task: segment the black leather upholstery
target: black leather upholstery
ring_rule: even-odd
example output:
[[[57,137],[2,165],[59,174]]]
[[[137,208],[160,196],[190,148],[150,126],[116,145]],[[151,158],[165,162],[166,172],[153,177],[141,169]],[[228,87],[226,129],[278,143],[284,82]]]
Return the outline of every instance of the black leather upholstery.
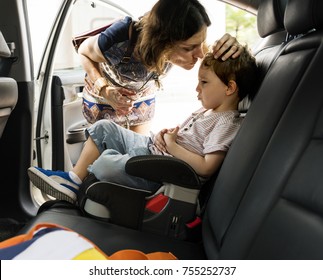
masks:
[[[322,112],[323,98],[320,82],[320,71],[323,61],[323,32],[319,30],[289,42],[282,53],[271,67],[247,115],[234,144],[231,148],[219,175],[207,211],[207,216],[204,220],[204,242],[210,246],[205,246],[208,257],[226,259],[308,259],[323,258],[323,213],[322,164],[321,155],[323,151],[322,140]],[[285,25],[296,35],[296,31],[305,32],[299,21],[305,17],[304,11],[309,12],[308,17],[313,17],[310,7],[314,9],[319,1],[310,1],[292,0],[287,4]],[[321,26],[322,16],[316,12],[311,25],[307,25],[308,30]],[[298,5],[294,18],[290,19],[289,8],[296,9],[294,5]]]
[[[126,247],[142,250],[146,252],[169,250],[181,259],[197,259],[201,258],[216,259],[323,259],[323,98],[321,80],[321,71],[323,63],[323,32],[322,28],[323,12],[321,0],[289,0],[286,8],[284,24],[289,32],[294,35],[302,34],[286,44],[277,58],[271,65],[225,160],[214,186],[203,221],[203,241],[205,256],[199,245],[127,229],[113,225],[107,224],[66,213],[50,210],[42,213],[29,224],[26,230],[39,222],[54,222],[72,228],[87,237],[109,254]],[[306,30],[302,21],[306,21]]]
[[[284,15],[286,4],[288,0],[263,0],[258,9],[257,16],[257,26],[259,35],[263,38],[275,33],[285,30],[284,23]]]
[[[79,216],[75,210],[67,210],[62,208],[60,209],[51,209],[40,214],[24,228],[23,232],[25,232],[37,223],[55,223],[73,229],[86,237],[99,246],[99,248],[109,255],[119,250],[126,249],[131,249],[140,250],[146,253],[158,251],[171,252],[180,259],[205,259],[206,257],[202,244],[198,244],[182,241],[164,236],[147,233],[119,226],[80,216]]]
[[[295,35],[306,33],[310,30],[313,29],[321,30],[323,27],[323,16],[322,18],[323,3],[322,1],[310,0],[306,1],[296,0],[288,0],[288,8],[286,11],[285,21],[284,24],[286,29],[290,34]]]

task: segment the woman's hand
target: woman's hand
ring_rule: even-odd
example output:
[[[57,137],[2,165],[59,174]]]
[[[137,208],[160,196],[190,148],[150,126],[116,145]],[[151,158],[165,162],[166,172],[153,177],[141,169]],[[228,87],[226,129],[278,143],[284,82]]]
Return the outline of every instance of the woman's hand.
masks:
[[[221,57],[222,60],[226,60],[230,57],[235,58],[239,56],[241,54],[243,47],[236,39],[236,38],[227,33],[220,39],[215,41],[212,47],[213,51],[214,57],[217,58]]]
[[[136,94],[134,93],[136,92],[123,88],[109,87],[105,87],[102,91],[102,96],[107,100],[109,105],[120,114],[125,115],[129,113],[133,107]]]

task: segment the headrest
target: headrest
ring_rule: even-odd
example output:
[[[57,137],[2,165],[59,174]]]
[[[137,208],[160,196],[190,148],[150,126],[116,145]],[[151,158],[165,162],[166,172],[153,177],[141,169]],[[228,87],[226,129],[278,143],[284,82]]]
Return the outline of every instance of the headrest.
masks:
[[[3,36],[2,32],[0,30],[0,57],[10,57],[11,55],[11,53],[6,41]]]
[[[315,29],[318,30],[322,29],[323,25],[323,0],[289,0],[286,8],[284,22],[285,27],[288,33],[292,35],[297,35],[304,34],[311,30]]]
[[[274,33],[284,30],[284,14],[286,5],[288,0],[262,0],[259,5],[257,15],[257,24],[259,36],[263,38]]]

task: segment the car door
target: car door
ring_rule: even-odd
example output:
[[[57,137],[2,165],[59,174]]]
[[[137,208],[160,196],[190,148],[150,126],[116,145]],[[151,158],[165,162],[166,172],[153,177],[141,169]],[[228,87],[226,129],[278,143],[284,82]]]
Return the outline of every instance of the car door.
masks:
[[[61,4],[58,14],[52,28],[42,60],[40,67],[40,72],[37,79],[39,87],[39,93],[36,97],[35,102],[37,108],[35,117],[36,121],[34,146],[35,156],[33,164],[45,168],[63,170],[70,170],[78,158],[85,139],[84,129],[89,126],[82,113],[82,94],[85,73],[80,64],[78,55],[72,44],[72,37],[77,34],[105,25],[109,22],[114,20],[131,14],[111,1],[105,0],[96,1],[82,0],[70,1],[72,0],[64,0]],[[34,189],[34,194],[40,205],[43,199],[48,199],[45,195]]]

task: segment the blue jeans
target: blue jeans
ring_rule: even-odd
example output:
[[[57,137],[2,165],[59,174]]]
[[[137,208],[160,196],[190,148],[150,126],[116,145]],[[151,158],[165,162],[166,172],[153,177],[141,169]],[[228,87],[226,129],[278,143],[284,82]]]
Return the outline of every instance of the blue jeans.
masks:
[[[147,155],[151,154],[148,147],[152,142],[150,137],[133,132],[120,126],[109,120],[99,120],[87,129],[87,136],[90,136],[95,143],[100,153],[99,157],[93,164],[88,167],[88,171],[94,174],[98,180],[111,182],[139,189],[155,192],[162,184],[143,179],[138,177],[127,174],[125,170],[125,164],[131,157],[139,155]]]

